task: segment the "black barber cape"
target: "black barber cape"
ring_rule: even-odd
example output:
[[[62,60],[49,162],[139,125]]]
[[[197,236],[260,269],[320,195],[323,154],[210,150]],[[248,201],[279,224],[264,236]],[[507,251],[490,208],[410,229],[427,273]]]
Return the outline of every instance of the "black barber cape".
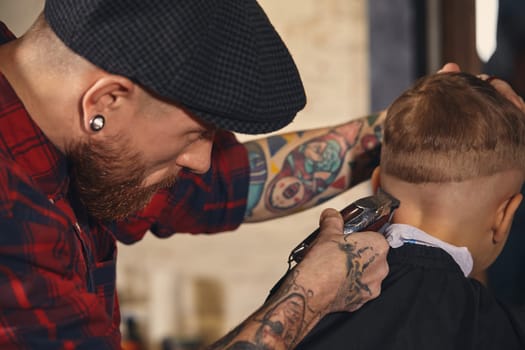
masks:
[[[390,250],[388,257],[390,271],[383,283],[380,297],[367,303],[359,310],[353,313],[333,313],[322,319],[319,323],[296,348],[301,350],[372,349],[425,350],[430,349],[442,350],[493,349],[525,349],[525,308],[510,308],[498,303],[493,294],[477,281],[466,278],[459,267],[449,254],[438,248],[409,244]]]

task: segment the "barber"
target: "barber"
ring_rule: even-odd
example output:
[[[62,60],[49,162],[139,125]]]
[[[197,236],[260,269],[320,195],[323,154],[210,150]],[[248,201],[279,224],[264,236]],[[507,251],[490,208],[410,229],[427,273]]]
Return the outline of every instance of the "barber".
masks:
[[[376,149],[363,146],[379,144],[382,118],[375,116],[326,129],[307,132],[270,152],[268,138],[241,145],[231,132],[256,134],[274,131],[290,123],[305,103],[304,90],[292,57],[255,0],[193,1],[46,0],[45,9],[27,33],[17,40],[3,24],[0,33],[0,349],[116,349],[120,348],[119,309],[115,286],[116,240],[133,244],[149,231],[162,238],[177,232],[209,233],[236,229],[242,222],[269,219],[304,209],[338,193],[331,184],[342,179],[347,186],[367,177],[374,164],[353,169],[345,165],[360,158],[374,159]],[[377,233],[359,233],[343,239],[341,216],[330,208],[320,215],[321,235],[304,260],[294,268],[277,293],[232,332],[211,347],[241,349],[248,348],[291,349],[321,317],[332,311],[353,311],[379,294],[381,281],[387,273],[385,240]],[[283,167],[276,175],[265,170],[271,160],[279,160]]]
[[[298,205],[283,205],[276,190],[272,190],[273,205],[264,206],[268,186],[274,179],[281,181],[284,176],[267,175],[261,194],[260,165],[271,161],[266,138],[246,146],[236,141],[232,131],[251,134],[268,133],[289,124],[306,103],[302,83],[291,55],[255,0],[193,1],[46,0],[44,12],[19,40],[2,24],[0,30],[0,349],[120,349],[120,317],[115,285],[116,239],[127,244],[140,240],[148,230],[162,238],[177,232],[215,232],[233,230],[247,218],[253,221],[289,214],[329,194],[330,179],[320,177],[320,168],[303,180],[327,185],[326,189],[306,189]],[[292,348],[321,317],[331,311],[352,311],[379,294],[381,281],[387,273],[387,244],[379,234],[359,234],[346,241],[342,238],[341,219],[335,210],[326,210],[320,218],[322,232],[316,245],[281,288],[278,296],[267,302],[233,332],[212,347],[217,348],[242,348],[247,344],[267,348]],[[337,154],[348,158],[349,148],[358,143],[361,131],[355,123],[344,134],[327,128],[324,133],[342,149]],[[282,148],[291,151],[314,137],[309,134]],[[342,167],[331,170],[348,181],[350,172]],[[258,144],[263,152],[254,157]]]

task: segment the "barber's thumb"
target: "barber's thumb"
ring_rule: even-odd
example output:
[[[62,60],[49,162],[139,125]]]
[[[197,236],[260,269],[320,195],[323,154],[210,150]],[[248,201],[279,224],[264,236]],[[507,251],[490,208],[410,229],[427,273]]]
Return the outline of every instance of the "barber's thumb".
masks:
[[[336,210],[332,208],[327,208],[321,213],[319,225],[322,234],[342,234],[343,230],[343,220],[341,214]]]

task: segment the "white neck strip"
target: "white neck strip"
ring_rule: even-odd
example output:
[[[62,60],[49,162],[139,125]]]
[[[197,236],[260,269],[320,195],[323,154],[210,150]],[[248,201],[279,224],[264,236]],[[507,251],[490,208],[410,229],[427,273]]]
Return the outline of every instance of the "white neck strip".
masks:
[[[398,248],[406,243],[437,247],[446,251],[455,261],[459,266],[466,277],[469,275],[473,267],[473,261],[472,256],[467,247],[458,247],[445,242],[434,237],[415,227],[404,224],[390,224],[385,231],[385,236],[389,244],[393,248]]]

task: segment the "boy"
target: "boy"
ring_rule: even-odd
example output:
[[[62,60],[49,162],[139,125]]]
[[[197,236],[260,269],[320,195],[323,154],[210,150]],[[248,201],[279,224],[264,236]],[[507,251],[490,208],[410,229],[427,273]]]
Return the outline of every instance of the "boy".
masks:
[[[508,309],[501,305],[483,285],[468,277],[486,269],[496,258],[504,246],[514,214],[522,199],[520,191],[525,175],[525,116],[513,105],[496,93],[489,83],[468,74],[454,73],[435,75],[423,78],[398,98],[387,111],[380,169],[376,169],[372,181],[375,191],[379,186],[402,202],[385,234],[392,248],[388,256],[390,272],[384,281],[381,296],[355,313],[336,313],[325,317],[299,345],[299,349],[525,349],[525,310]]]

